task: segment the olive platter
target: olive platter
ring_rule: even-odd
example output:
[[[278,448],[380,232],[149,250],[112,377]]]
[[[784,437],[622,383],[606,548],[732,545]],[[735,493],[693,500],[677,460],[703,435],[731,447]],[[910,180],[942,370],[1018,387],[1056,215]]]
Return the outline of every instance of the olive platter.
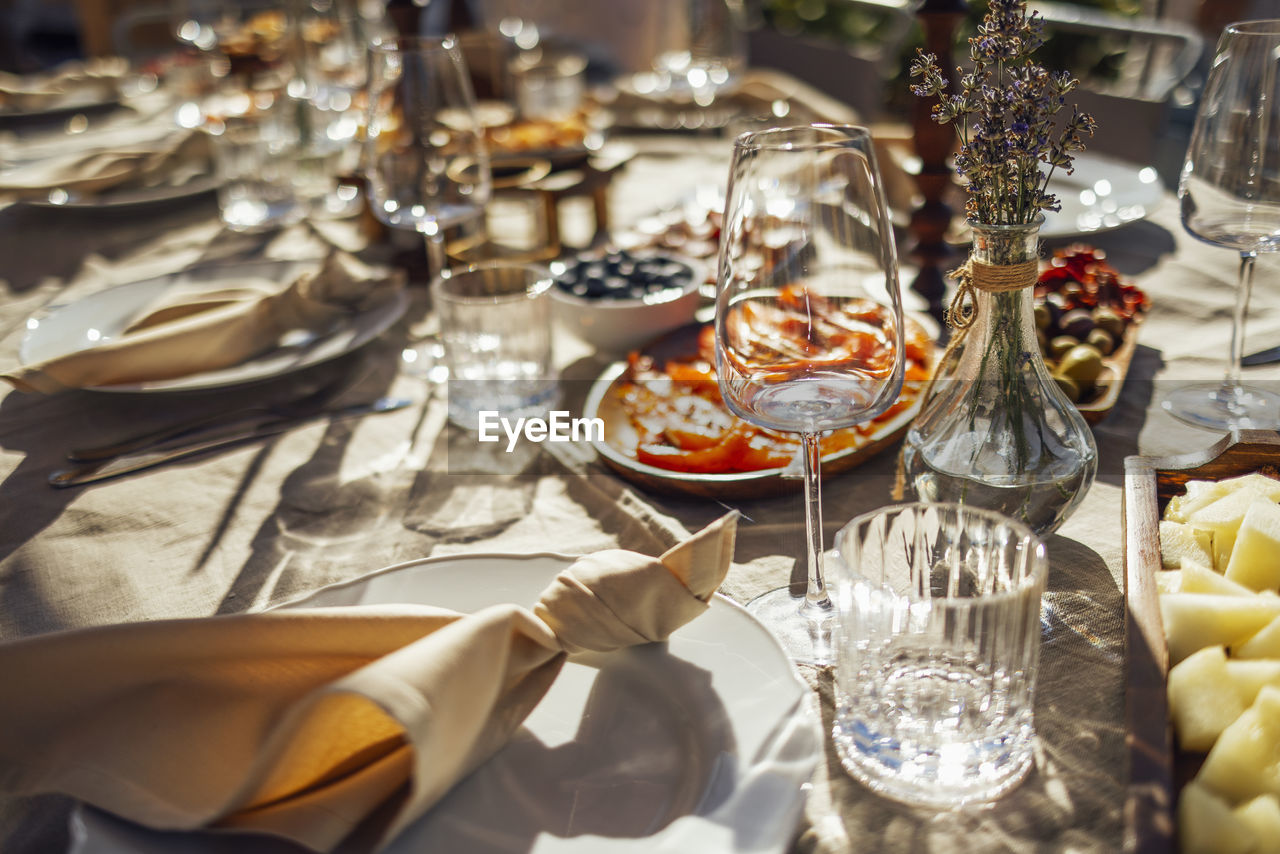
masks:
[[[1053,376],[1064,393],[1092,421],[1098,420],[1111,408],[1132,356],[1137,328],[1150,304],[1146,294],[1134,285],[1121,281],[1119,274],[1105,260],[1105,253],[1085,246],[1075,245],[1056,251],[1048,267],[1041,274],[1035,290],[1035,321],[1041,350]]]

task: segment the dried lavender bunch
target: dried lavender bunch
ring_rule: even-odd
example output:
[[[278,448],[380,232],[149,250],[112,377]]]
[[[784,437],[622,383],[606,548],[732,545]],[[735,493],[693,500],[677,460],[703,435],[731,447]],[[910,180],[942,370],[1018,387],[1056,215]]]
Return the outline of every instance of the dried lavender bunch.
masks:
[[[1058,198],[1046,191],[1049,179],[1058,167],[1072,173],[1072,152],[1084,150],[1084,137],[1093,135],[1097,125],[1092,116],[1073,107],[1072,117],[1059,129],[1053,119],[1066,103],[1066,97],[1079,83],[1069,72],[1051,72],[1033,62],[1029,56],[1043,43],[1042,22],[1037,12],[1027,13],[1025,0],[991,0],[977,35],[969,40],[972,71],[961,74],[959,92],[951,92],[934,55],[920,50],[910,67],[910,77],[922,79],[910,87],[915,96],[939,98],[931,116],[939,124],[954,123],[961,146],[954,165],[970,192],[965,211],[970,219],[993,225],[1030,223],[1040,210],[1059,210]],[[1040,163],[1050,167],[1042,173]]]

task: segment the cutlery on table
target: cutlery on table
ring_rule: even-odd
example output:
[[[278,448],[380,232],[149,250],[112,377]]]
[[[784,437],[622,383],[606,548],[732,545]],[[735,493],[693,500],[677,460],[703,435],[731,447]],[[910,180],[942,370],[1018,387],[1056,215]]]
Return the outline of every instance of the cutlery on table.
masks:
[[[1280,362],[1280,345],[1245,356],[1241,359],[1241,365],[1247,367],[1255,366]]]
[[[169,425],[122,440],[99,446],[73,449],[66,454],[69,461],[76,462],[88,462],[101,460],[146,448],[168,440],[215,428],[264,422],[281,418],[298,417],[320,412],[327,404],[341,393],[354,385],[360,378],[344,373],[299,397],[280,403],[266,403],[219,412]]]
[[[317,408],[310,412],[228,425],[224,423],[205,429],[192,428],[179,436],[167,436],[150,444],[124,443],[136,446],[112,455],[96,458],[52,473],[49,478],[50,485],[60,488],[96,482],[224,448],[231,447],[283,433],[300,426],[324,419],[335,420],[400,410],[412,404],[413,400],[401,397],[383,397],[373,401],[331,409]]]

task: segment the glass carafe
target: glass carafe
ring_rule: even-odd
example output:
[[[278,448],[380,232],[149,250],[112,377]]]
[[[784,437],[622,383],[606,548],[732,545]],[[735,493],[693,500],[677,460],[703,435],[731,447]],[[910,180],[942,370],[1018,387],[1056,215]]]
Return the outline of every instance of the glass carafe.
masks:
[[[904,456],[905,474],[920,501],[969,503],[1024,522],[1039,535],[1055,530],[1077,507],[1096,475],[1097,451],[1093,435],[1080,413],[1059,389],[1043,360],[1033,320],[1033,287],[1005,291],[985,290],[979,283],[973,295],[973,321],[951,366],[943,365],[931,395],[907,435]],[[1037,259],[1041,215],[1032,224],[992,226],[970,221],[973,237],[970,262],[1001,267],[1028,263]]]

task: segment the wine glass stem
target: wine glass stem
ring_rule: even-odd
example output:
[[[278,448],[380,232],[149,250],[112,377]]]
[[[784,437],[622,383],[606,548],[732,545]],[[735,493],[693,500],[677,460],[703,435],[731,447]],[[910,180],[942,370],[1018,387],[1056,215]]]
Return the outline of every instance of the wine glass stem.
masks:
[[[804,461],[805,503],[805,514],[807,545],[807,584],[805,602],[801,609],[803,614],[813,620],[822,620],[830,617],[832,605],[826,590],[822,561],[824,539],[821,500],[820,463],[821,453],[820,438],[817,433],[805,432],[802,436]]]
[[[425,239],[426,253],[430,275],[439,275],[449,268],[445,242],[444,228],[435,222],[426,224],[422,231]]]
[[[1231,342],[1230,360],[1224,382],[1224,391],[1234,396],[1240,387],[1241,363],[1243,355],[1245,322],[1251,295],[1254,268],[1257,255],[1254,251],[1242,251],[1238,278],[1238,284],[1233,319]]]

